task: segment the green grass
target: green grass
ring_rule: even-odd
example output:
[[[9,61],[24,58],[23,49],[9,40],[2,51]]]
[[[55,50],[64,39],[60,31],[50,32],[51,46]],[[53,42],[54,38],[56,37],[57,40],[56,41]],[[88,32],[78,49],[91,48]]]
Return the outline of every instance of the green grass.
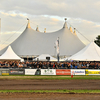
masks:
[[[72,76],[36,76],[32,75],[30,76],[26,75],[28,76],[24,75],[11,75],[7,76],[0,76],[0,79],[21,79],[26,80],[24,79],[32,80],[36,79],[43,80],[75,80],[79,79],[92,80],[100,80],[100,76],[73,76],[73,78],[70,77]]]
[[[73,93],[71,94],[78,93],[100,93],[100,90],[0,90],[0,93]]]

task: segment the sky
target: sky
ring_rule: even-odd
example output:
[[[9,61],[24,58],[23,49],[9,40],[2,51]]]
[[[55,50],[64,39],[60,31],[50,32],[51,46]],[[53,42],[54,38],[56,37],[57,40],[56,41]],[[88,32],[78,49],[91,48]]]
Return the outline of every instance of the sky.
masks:
[[[46,31],[49,32],[53,32],[58,30],[62,28],[65,21],[64,22],[64,18],[67,18],[67,23],[69,28],[71,25],[74,29],[75,27],[77,31],[78,30],[77,34],[81,41],[87,45],[90,42],[96,39],[97,36],[100,35],[100,0],[0,0],[0,16],[1,20],[0,36],[0,49],[4,48],[6,46],[15,40],[24,30],[27,24],[27,18],[31,19],[30,20],[31,27],[35,30],[38,25],[40,31],[43,32],[44,32],[44,28],[46,28]]]

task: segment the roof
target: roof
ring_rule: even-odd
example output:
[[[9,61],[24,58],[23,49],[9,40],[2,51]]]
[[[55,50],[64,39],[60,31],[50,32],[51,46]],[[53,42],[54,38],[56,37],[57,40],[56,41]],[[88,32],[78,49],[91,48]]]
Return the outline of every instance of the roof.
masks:
[[[74,60],[87,61],[100,61],[100,47],[99,47],[93,42],[92,42],[89,44],[77,53],[72,56],[67,59],[69,60]]]
[[[0,56],[0,60],[21,60],[21,58],[17,56],[13,50],[12,50],[11,46],[8,46],[7,50],[4,52],[5,53]]]
[[[33,56],[37,55],[46,54],[55,55],[55,47],[54,49],[56,39],[59,37],[59,44],[60,52],[60,56],[67,55],[65,56],[70,56],[74,54],[80,50],[84,47],[86,46],[80,41],[80,40],[77,35],[75,35],[72,33],[70,31],[67,26],[66,21],[64,24],[63,28],[62,28],[59,30],[55,32],[49,33],[44,34],[46,33],[44,33],[38,32],[34,30],[30,27],[30,25],[29,20],[26,28],[22,34],[13,42],[10,44],[15,53],[20,56]],[[0,51],[0,54],[4,53],[7,48],[6,46],[4,49]]]

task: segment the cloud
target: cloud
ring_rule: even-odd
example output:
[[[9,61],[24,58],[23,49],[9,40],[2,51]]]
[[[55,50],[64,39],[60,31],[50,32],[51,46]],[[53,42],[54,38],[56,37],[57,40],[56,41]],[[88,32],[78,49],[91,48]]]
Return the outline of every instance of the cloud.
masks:
[[[92,21],[98,22],[100,19],[100,13],[99,15],[100,7],[100,1],[98,0],[93,1],[95,0],[48,0],[50,1],[44,0],[6,0],[2,1],[0,1],[0,9],[3,11],[8,12],[12,11],[17,13],[17,14],[19,13],[23,13],[31,15],[41,15],[58,16],[62,17],[67,16],[65,17],[79,18]]]
[[[73,25],[80,33],[77,32],[77,34],[80,37],[81,40],[83,40],[85,42],[85,44],[89,43],[85,38],[83,38],[83,36],[81,36],[81,34],[84,35],[89,41],[93,41],[100,34],[100,25],[97,25],[97,24],[91,21],[87,21],[87,20],[81,20],[81,19],[71,19],[68,21],[70,24]],[[80,33],[81,33],[81,34]]]
[[[30,19],[31,27],[35,30],[38,24],[38,26],[40,31],[43,32],[45,27],[47,32],[51,32],[56,31],[62,28],[64,23],[64,18],[67,17],[69,23],[73,26],[81,33],[87,38],[91,41],[91,40],[95,39],[96,36],[100,34],[100,1],[98,0],[59,0],[0,0],[0,8],[1,26],[1,30],[2,34],[1,35],[2,41],[6,41],[6,39],[10,37],[14,32],[18,32],[19,34],[17,34],[11,39],[7,41],[7,45],[8,44],[14,40],[17,36],[18,35],[22,33],[26,26],[27,22],[27,20],[25,19],[29,18]],[[87,43],[87,42],[77,31],[77,34],[81,40],[85,41],[86,45]],[[70,26],[68,23],[68,27]]]

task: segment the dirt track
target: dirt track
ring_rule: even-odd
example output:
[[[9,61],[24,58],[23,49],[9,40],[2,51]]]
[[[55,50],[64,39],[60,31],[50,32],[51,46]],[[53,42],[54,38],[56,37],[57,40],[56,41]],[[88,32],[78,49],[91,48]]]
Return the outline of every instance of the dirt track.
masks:
[[[0,93],[0,100],[100,100],[100,94],[61,94],[55,93],[57,94],[51,93],[42,94],[32,93]]]
[[[92,90],[96,89],[100,89],[100,80],[15,80],[7,79],[9,80],[4,79],[0,79],[0,90],[49,90],[66,89],[88,89]],[[56,93],[0,93],[0,100],[100,100],[100,94],[72,94]]]
[[[17,90],[50,90],[65,89],[71,89],[69,90],[74,89],[89,89],[87,90],[91,89],[90,90],[94,89],[92,90],[96,89],[100,89],[100,80],[2,80],[1,78],[0,83],[0,90],[6,90],[4,89],[14,90],[12,89]]]

